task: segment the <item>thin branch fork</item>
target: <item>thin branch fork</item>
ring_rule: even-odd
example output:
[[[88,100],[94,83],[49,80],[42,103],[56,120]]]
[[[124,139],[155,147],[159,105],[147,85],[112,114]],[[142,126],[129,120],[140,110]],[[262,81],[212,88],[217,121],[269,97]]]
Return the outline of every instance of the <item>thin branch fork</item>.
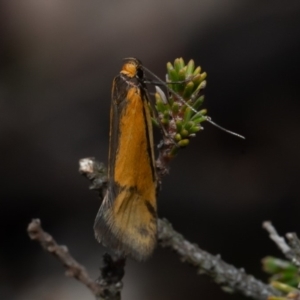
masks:
[[[270,221],[265,221],[263,224],[263,228],[268,232],[270,237],[275,243],[288,260],[292,262],[294,265],[300,269],[300,241],[296,233],[287,233],[286,235],[289,245],[287,243],[284,238],[279,235],[277,231],[273,225]]]
[[[55,256],[63,264],[66,269],[66,276],[74,278],[83,283],[95,296],[97,300],[108,299],[116,300],[120,299],[120,291],[122,287],[122,283],[121,280],[124,274],[124,270],[125,260],[114,261],[109,255],[104,255],[104,265],[101,269],[101,275],[97,282],[90,278],[85,268],[72,257],[67,247],[62,245],[58,245],[51,235],[44,231],[42,227],[39,219],[33,219],[28,226],[27,230],[30,238],[39,242],[42,247],[48,252]]]

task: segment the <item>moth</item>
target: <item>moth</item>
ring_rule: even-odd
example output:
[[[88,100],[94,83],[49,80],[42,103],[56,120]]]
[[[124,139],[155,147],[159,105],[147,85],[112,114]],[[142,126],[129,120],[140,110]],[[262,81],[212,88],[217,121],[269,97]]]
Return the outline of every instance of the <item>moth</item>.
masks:
[[[110,121],[108,180],[108,188],[95,220],[94,227],[95,235],[97,240],[121,255],[130,256],[138,260],[145,260],[151,255],[156,245],[157,235],[157,207],[156,203],[157,179],[155,164],[152,125],[147,88],[144,81],[144,72],[141,62],[133,57],[125,60],[124,64],[120,72],[113,80]]]

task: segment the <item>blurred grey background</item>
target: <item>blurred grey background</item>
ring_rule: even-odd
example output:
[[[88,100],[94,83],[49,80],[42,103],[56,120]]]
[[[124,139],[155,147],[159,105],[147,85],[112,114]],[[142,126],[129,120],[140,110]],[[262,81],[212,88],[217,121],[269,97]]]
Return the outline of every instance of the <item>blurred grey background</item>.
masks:
[[[128,1],[29,0],[19,1],[0,1],[0,72],[1,199],[0,220],[0,298],[16,300],[93,299],[89,291],[74,280],[66,278],[60,264],[27,237],[26,228],[31,218],[40,218],[45,229],[55,236],[58,242],[67,245],[75,258],[86,266],[92,277],[96,278],[104,250],[94,239],[92,225],[100,204],[95,193],[88,191],[88,182],[78,174],[78,159],[93,156],[107,163],[110,95],[112,79],[120,70],[123,57],[133,56],[138,58],[157,75],[164,79],[166,62],[182,56],[187,62],[191,57],[208,73],[205,106],[215,122],[247,137],[245,142],[204,123],[205,128],[171,165],[170,175],[166,177],[158,200],[159,216],[168,218],[178,230],[190,240],[213,254],[221,254],[223,259],[265,280],[259,261],[266,255],[281,255],[260,226],[264,220],[272,220],[282,234],[288,231],[300,231],[299,213],[300,207],[299,177],[300,173],[300,89],[300,4],[299,0],[279,1],[246,0]],[[151,259],[143,264],[128,259],[124,281],[123,299],[163,300],[196,299],[242,299],[242,295],[226,295],[209,278],[197,275],[194,269],[180,262],[174,253],[158,248]]]

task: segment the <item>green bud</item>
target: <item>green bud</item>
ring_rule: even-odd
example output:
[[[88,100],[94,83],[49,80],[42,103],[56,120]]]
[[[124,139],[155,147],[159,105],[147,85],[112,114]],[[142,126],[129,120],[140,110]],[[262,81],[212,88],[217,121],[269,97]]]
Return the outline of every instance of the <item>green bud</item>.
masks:
[[[204,101],[204,97],[203,95],[197,99],[193,104],[192,106],[197,110],[198,110],[201,105],[202,105]]]
[[[180,61],[180,58],[176,58],[174,62],[174,67],[176,71],[177,74],[182,68],[183,67],[182,62],[182,60],[181,62],[182,58],[181,59]]]
[[[200,74],[201,70],[201,67],[199,66],[194,70],[193,75],[195,75]]]
[[[200,118],[204,118],[203,117],[205,118],[201,112],[199,110],[197,113],[192,116],[190,120],[195,122],[196,123],[195,119],[196,120]]]
[[[182,137],[186,137],[190,134],[189,133],[186,129],[182,129],[180,133]]]
[[[168,109],[166,109],[163,113],[163,117],[167,119],[169,119],[170,115],[170,113]]]
[[[206,80],[207,75],[207,74],[208,73],[204,72],[202,73],[201,74],[201,80],[202,82],[205,78]]]
[[[187,65],[186,76],[188,76],[192,74],[194,70],[195,66],[194,60],[191,59],[188,63]]]
[[[178,72],[173,68],[169,70],[168,73],[168,78],[170,82],[174,82],[178,81]],[[172,87],[174,85],[171,85],[171,89]]]
[[[186,147],[189,143],[189,139],[186,139],[182,140],[178,142],[178,146],[182,147]]]
[[[177,141],[180,141],[182,138],[180,134],[178,133],[177,133],[174,138],[176,142]]]
[[[178,120],[176,122],[176,131],[179,132],[182,130],[183,124],[182,126],[182,121]]]
[[[186,67],[182,68],[178,73],[178,81],[185,81],[186,77],[185,78]]]
[[[183,93],[183,98],[185,99],[189,99],[191,96],[193,92],[194,88],[194,84],[191,80],[190,82],[188,82],[185,86]]]
[[[195,127],[195,123],[192,121],[187,122],[184,126],[184,129],[188,131],[190,131],[190,130],[194,125]]]
[[[204,89],[205,88],[207,84],[206,80],[205,80],[201,82],[199,86],[201,88],[199,89]]]
[[[177,74],[179,83],[181,81],[185,81],[185,73],[186,67],[182,68]],[[176,87],[178,93],[182,92],[185,86],[185,82],[182,83],[174,84],[172,85],[175,87]]]
[[[168,74],[169,72],[170,71],[174,69],[174,67],[173,66],[169,61],[166,66],[167,68]]]
[[[185,67],[185,63],[182,57],[180,58],[179,59],[180,65],[180,69],[184,68]]]
[[[207,109],[203,109],[199,111],[202,115],[206,115],[207,113]]]
[[[194,133],[198,132],[203,128],[201,126],[197,125],[192,127],[191,127],[189,131],[190,133]]]
[[[179,104],[176,102],[174,102],[172,106],[172,112],[176,114],[179,112]]]
[[[196,124],[201,124],[199,123],[203,122],[207,120],[207,117],[200,114],[201,115],[199,115],[196,117],[195,118],[191,118],[191,122],[192,121]]]
[[[187,107],[186,107],[184,112],[184,116],[183,117],[184,123],[187,123],[191,118],[193,112],[192,112],[191,108]]]
[[[162,113],[167,109],[167,105],[164,104],[158,93],[155,94],[156,101],[156,107],[157,111]],[[157,94],[158,96],[157,98],[156,96]]]
[[[193,80],[195,87],[199,88],[197,87],[200,85],[201,81],[201,75],[199,74],[193,77]]]

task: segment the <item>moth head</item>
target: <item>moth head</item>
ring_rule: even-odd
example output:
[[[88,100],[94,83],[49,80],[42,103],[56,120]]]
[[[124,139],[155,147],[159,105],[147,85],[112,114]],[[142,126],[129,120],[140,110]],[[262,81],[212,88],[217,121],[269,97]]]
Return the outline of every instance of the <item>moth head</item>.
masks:
[[[133,77],[138,77],[139,79],[143,79],[144,75],[143,68],[142,70],[142,65],[141,61],[135,58],[125,58],[124,60],[124,64],[122,68],[121,72],[132,78]]]

